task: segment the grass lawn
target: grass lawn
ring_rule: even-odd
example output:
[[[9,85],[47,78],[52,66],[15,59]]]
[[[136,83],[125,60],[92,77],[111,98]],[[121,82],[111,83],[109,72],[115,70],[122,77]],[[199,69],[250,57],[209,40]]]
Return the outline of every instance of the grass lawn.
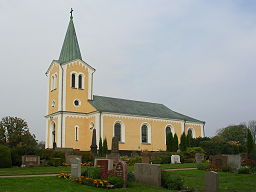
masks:
[[[0,175],[23,175],[40,174],[47,174],[54,173],[69,172],[71,171],[70,167],[30,167],[24,168],[18,167],[15,167],[11,168],[1,168],[0,171]]]
[[[161,164],[161,169],[171,169],[186,168],[196,168],[196,163],[184,163],[182,164]]]
[[[223,172],[218,172],[219,176],[220,187],[220,191],[229,192],[255,192],[256,190],[256,175],[238,174],[229,173]],[[203,190],[203,184],[205,171],[197,170],[185,170],[181,171],[171,171],[171,173],[175,175],[179,175],[183,177],[185,182],[185,185],[191,187],[195,189]]]
[[[25,192],[23,191],[30,192],[46,192],[44,191],[51,192],[69,192],[84,191],[89,192],[108,191],[110,190],[104,189],[102,189],[79,184],[55,177],[34,177],[30,178],[0,178],[0,192]],[[166,189],[148,186],[136,183],[132,183],[127,189],[115,189],[110,191],[134,192],[140,192],[167,191]]]

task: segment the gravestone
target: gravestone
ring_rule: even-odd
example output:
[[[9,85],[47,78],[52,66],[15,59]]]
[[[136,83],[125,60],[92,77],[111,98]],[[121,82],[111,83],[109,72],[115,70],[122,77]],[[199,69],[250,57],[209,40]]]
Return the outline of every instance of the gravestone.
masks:
[[[71,160],[71,177],[76,178],[76,177],[80,177],[81,175],[81,160],[78,158],[74,158],[72,159]]]
[[[142,152],[142,163],[150,163],[151,157],[149,156],[151,156],[149,151],[146,151]]]
[[[242,159],[240,154],[236,154],[238,155],[225,155],[223,156],[227,156],[227,166],[231,168],[232,169],[239,169],[241,166]]]
[[[134,167],[135,167],[135,179],[137,182],[141,182],[141,183],[149,185],[156,186],[160,187],[161,185],[161,172],[160,165],[154,164],[140,163],[136,163]]]
[[[22,167],[36,166],[40,166],[40,156],[30,155],[25,155],[23,156],[22,157]]]
[[[218,173],[217,173],[213,171],[209,171],[211,172],[206,172],[205,175],[204,179],[205,185],[205,191],[210,192],[218,192],[219,190],[219,178]]]
[[[93,129],[92,139],[92,143],[90,147],[91,149],[91,153],[96,156],[97,155],[97,151],[96,136],[96,129]]]
[[[204,160],[204,154],[202,153],[196,153],[195,156],[195,162],[198,163],[202,163]]]
[[[211,166],[211,168],[220,169],[224,168],[228,166],[227,161],[228,161],[228,157],[226,156],[220,155],[216,155],[214,156],[210,156]]]
[[[65,162],[71,164],[71,160],[75,158],[79,158],[82,163],[82,156],[76,155],[65,155]]]
[[[171,164],[176,164],[181,163],[180,160],[180,156],[178,155],[171,155]]]
[[[113,169],[113,160],[111,159],[97,159],[96,157],[94,164],[95,168],[97,166],[102,167],[100,168],[104,171],[109,171]]]
[[[123,161],[119,161],[121,162],[118,162],[116,166],[115,171],[116,176],[122,178],[124,182],[123,187],[124,188],[128,187],[127,186],[127,177],[128,173],[127,164]]]
[[[107,154],[107,159],[114,159],[112,160],[116,163],[118,162],[120,158],[119,149],[119,141],[118,137],[113,137],[112,140],[111,154]]]

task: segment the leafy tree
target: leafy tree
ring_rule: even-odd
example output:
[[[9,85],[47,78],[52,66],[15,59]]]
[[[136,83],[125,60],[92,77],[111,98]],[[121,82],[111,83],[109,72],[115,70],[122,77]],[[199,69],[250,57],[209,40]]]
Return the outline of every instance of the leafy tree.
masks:
[[[185,132],[183,132],[180,139],[180,146],[179,147],[181,151],[186,151],[187,147],[187,141],[186,137]]]
[[[107,139],[105,138],[103,142],[103,156],[107,156],[106,155],[108,151]]]
[[[99,145],[98,155],[101,157],[103,156],[103,149],[102,142],[102,138],[100,138]]]
[[[248,129],[247,134],[247,151],[249,155],[252,151],[254,147],[254,143],[252,134],[251,133],[250,129]]]
[[[242,145],[246,145],[247,129],[247,127],[246,126],[241,124],[242,125],[235,125],[229,126],[225,128],[219,130],[217,134],[220,138],[227,142],[230,141],[234,141],[238,142]]]
[[[192,138],[191,143],[191,147],[200,147],[201,142],[206,141],[212,140],[208,137],[199,137],[197,138]]]
[[[247,126],[250,130],[253,137],[254,143],[256,142],[256,121],[254,120],[252,120],[248,122],[248,126]]]
[[[177,152],[178,148],[178,138],[176,133],[174,134],[173,145],[173,151],[176,152]]]
[[[11,167],[12,163],[11,159],[11,155],[10,148],[6,146],[2,145],[0,145],[0,168],[7,168]]]
[[[166,139],[166,148],[168,152],[172,152],[173,150],[173,137],[172,132],[171,132],[167,134]]]
[[[37,143],[35,139],[35,135],[32,135],[29,131],[28,126],[26,121],[20,118],[14,117],[4,117],[0,122],[0,143],[11,147],[14,147],[18,145],[28,145],[36,147]]]

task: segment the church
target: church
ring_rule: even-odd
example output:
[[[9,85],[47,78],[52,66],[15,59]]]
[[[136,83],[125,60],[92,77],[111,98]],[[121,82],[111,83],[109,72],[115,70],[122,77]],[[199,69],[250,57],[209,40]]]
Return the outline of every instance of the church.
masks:
[[[71,16],[59,58],[58,60],[53,60],[46,73],[48,79],[47,102],[46,126],[45,139],[45,148],[69,148],[78,149],[82,151],[89,151],[91,146],[93,129],[96,129],[96,140],[98,146],[100,138],[106,139],[110,150],[112,137],[115,136],[119,138],[119,149],[126,151],[141,151],[145,150],[152,151],[166,150],[166,136],[169,132],[176,133],[179,139],[183,132],[192,134],[192,137],[204,137],[204,128],[205,122],[193,118],[174,111],[162,104],[101,96],[93,95],[93,76],[95,69],[83,60],[81,54],[77,38],[73,21],[72,10]]]

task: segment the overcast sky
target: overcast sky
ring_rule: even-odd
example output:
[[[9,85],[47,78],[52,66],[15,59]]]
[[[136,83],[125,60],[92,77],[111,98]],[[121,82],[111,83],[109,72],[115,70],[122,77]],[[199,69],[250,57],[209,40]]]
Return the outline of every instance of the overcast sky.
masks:
[[[256,67],[256,1],[250,0],[217,1],[177,0],[140,0],[136,1],[126,0],[105,1],[73,0],[66,1],[60,0],[46,0],[42,1],[30,0],[0,0],[0,56],[1,62],[0,85],[1,89],[0,102],[0,118],[7,116],[18,116],[28,121],[31,132],[35,134],[38,140],[44,140],[47,87],[47,80],[45,73],[53,59],[58,59],[69,20],[69,10],[73,8],[74,21],[83,60],[96,69],[94,77],[94,94],[99,95],[146,101],[162,103],[175,111],[206,121],[205,131],[207,136],[213,136],[218,129],[229,125],[256,119],[255,113],[256,105],[255,73]]]

